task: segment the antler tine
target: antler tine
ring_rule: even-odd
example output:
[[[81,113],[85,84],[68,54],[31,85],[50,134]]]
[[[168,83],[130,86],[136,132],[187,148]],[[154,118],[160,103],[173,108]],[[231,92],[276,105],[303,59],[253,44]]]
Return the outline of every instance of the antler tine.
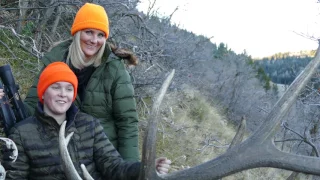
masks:
[[[84,164],[81,164],[81,168],[83,172],[84,176],[84,179],[87,180],[94,180],[89,173],[86,168]]]
[[[60,128],[59,135],[59,147],[61,155],[62,164],[64,168],[65,172],[65,174],[68,180],[82,180],[82,179],[75,168],[72,161],[68,151],[67,146],[73,134],[73,132],[72,132],[65,137],[65,131],[66,121],[64,121],[61,126]],[[94,180],[88,172],[86,168],[83,164],[81,164],[81,168],[83,171],[84,176],[85,180]]]
[[[6,172],[4,168],[1,164],[0,162],[0,180],[5,180],[6,174]]]

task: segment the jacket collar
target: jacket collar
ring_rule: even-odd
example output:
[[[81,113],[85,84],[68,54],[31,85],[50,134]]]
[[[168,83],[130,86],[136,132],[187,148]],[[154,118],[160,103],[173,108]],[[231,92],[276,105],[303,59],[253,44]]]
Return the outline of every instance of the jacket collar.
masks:
[[[39,102],[38,103],[38,104],[35,111],[35,116],[38,120],[39,121],[47,126],[52,127],[59,130],[60,126],[53,117],[50,116],[44,113],[43,108],[43,104]],[[70,108],[69,108],[67,112],[66,117],[67,122],[66,129],[71,126],[72,123],[74,122],[75,118],[76,115],[79,110],[78,109],[73,103]]]

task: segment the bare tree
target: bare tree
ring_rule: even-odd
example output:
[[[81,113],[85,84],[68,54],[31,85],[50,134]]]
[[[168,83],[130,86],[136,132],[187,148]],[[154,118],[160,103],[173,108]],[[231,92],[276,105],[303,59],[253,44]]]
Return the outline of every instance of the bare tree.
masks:
[[[57,13],[57,14],[55,18],[52,29],[50,35],[51,33],[50,38],[51,40],[54,39],[54,34],[55,36],[56,32],[61,16],[62,8],[63,7],[60,6],[56,7]]]
[[[23,25],[22,25],[26,16],[27,8],[29,2],[26,0],[19,0],[19,6],[20,12],[19,17],[20,21],[18,23],[17,28],[17,32],[20,33],[21,33],[21,28],[22,30]]]
[[[44,11],[43,16],[44,17],[41,17],[40,23],[38,25],[36,33],[36,37],[35,39],[38,44],[39,49],[42,49],[42,39],[43,33],[47,25],[47,23],[49,19],[52,15],[55,8],[51,6],[50,6]],[[49,5],[54,4],[56,0],[50,0]]]

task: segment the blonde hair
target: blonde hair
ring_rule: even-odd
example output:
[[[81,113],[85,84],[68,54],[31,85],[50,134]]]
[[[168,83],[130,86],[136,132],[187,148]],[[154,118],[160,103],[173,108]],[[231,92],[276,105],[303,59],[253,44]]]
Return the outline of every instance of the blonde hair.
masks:
[[[74,67],[78,69],[82,69],[91,65],[92,65],[95,67],[99,66],[101,64],[101,60],[106,46],[106,41],[105,41],[99,50],[94,56],[87,60],[86,59],[85,55],[82,50],[80,44],[80,37],[81,31],[77,31],[73,37],[73,40],[69,47],[69,52],[67,58],[66,63],[69,64],[71,63]]]

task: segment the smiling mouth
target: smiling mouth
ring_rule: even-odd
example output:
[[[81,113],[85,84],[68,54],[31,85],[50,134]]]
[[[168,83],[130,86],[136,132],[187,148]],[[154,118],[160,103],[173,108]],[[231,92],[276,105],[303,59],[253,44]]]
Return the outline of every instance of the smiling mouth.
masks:
[[[65,104],[66,102],[67,101],[57,100],[59,101],[55,101],[60,104]]]
[[[95,48],[97,46],[90,44],[86,44],[87,48]]]

